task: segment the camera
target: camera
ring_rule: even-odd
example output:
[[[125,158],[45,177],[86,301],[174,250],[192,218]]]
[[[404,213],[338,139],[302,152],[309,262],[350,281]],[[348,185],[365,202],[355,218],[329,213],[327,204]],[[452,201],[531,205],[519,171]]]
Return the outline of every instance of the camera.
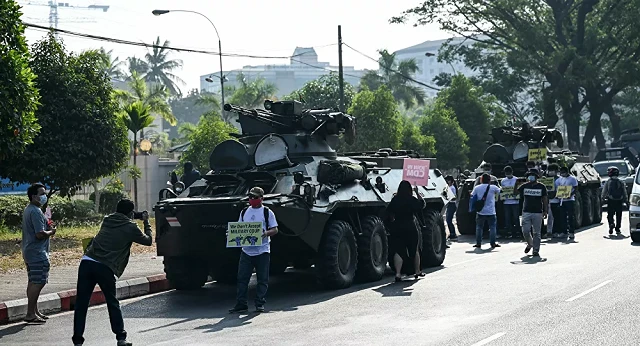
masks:
[[[146,209],[145,211],[141,212],[134,212],[133,218],[135,219],[142,220],[143,220],[143,217],[144,213],[147,213]]]

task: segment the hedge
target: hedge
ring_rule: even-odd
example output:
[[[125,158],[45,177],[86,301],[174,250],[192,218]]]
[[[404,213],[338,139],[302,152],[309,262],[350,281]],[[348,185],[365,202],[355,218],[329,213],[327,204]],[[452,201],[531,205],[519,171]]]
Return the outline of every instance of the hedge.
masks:
[[[110,214],[115,212],[117,204],[120,200],[125,199],[129,199],[129,197],[126,193],[121,191],[106,190],[101,192],[100,199],[99,212],[103,214]],[[89,197],[90,201],[95,202],[95,192],[92,192]]]
[[[55,196],[50,199],[49,205],[52,211],[52,220],[60,224],[78,222],[99,222],[103,217],[94,212],[95,206],[92,201],[80,200],[71,200],[64,198]],[[0,196],[0,223],[10,227],[20,227],[22,223],[22,216],[24,208],[27,206],[28,201],[26,195],[11,195],[9,196]]]

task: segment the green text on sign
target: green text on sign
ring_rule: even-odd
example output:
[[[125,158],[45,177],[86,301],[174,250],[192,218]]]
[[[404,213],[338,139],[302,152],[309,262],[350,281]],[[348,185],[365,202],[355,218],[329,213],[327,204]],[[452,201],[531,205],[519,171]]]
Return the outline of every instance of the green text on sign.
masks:
[[[261,246],[263,243],[263,227],[262,222],[228,222],[227,248],[233,248],[253,246]]]

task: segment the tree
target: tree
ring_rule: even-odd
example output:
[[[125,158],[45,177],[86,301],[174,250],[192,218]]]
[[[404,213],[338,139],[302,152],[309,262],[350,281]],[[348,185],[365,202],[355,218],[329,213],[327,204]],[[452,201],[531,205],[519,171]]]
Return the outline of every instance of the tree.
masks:
[[[311,109],[339,109],[340,104],[339,81],[338,75],[331,71],[330,73],[307,83],[300,89],[283,98],[286,100],[297,100],[303,102],[306,108]],[[355,92],[353,86],[348,83],[344,83],[344,96],[345,110],[350,108]]]
[[[396,61],[395,53],[390,53],[385,49],[379,51],[380,56],[378,60],[379,64],[379,71],[368,71],[361,80],[361,86],[366,86],[370,90],[376,90],[382,85],[386,85],[391,91],[396,101],[403,103],[405,107],[410,108],[417,104],[424,105],[425,93],[422,88],[414,85],[407,77],[413,77],[420,69],[417,65],[415,59],[404,60],[400,62]]]
[[[214,109],[219,111],[220,105],[215,94],[205,92],[201,93],[196,89],[193,89],[188,92],[186,96],[180,98],[176,97],[170,99],[169,102],[172,112],[176,119],[178,126],[184,123],[191,123],[196,124],[203,114]],[[175,127],[171,127],[168,132],[170,138],[175,138],[180,136],[179,129]]]
[[[356,118],[357,124],[357,134],[355,142],[351,145],[344,145],[346,151],[371,151],[387,147],[398,149],[401,144],[402,125],[397,104],[391,92],[387,87],[383,85],[373,92],[365,88],[356,94],[348,113]]]
[[[117,90],[115,94],[117,99],[120,101],[123,106],[139,101],[149,107],[151,113],[159,115],[172,126],[176,125],[177,121],[172,112],[171,107],[168,102],[169,93],[167,88],[163,85],[157,84],[147,85],[143,78],[134,71],[129,80],[129,87],[132,91]]]
[[[275,84],[268,82],[263,78],[261,77],[250,80],[242,73],[237,74],[237,85],[228,89],[232,94],[229,100],[229,103],[235,105],[248,108],[254,108],[262,106],[266,98],[267,99],[272,99],[277,91]]]
[[[145,60],[135,57],[127,57],[128,74],[127,79],[128,82],[135,73],[140,77],[144,79],[145,75],[149,72],[149,66]]]
[[[216,145],[224,141],[232,138],[230,133],[237,133],[236,128],[222,120],[219,115],[209,115],[202,116],[195,130],[189,136],[190,145],[186,152],[183,153],[180,159],[180,163],[192,162],[195,167],[201,170],[208,170],[209,164],[209,157]]]
[[[422,134],[428,136],[435,138],[435,148],[438,168],[445,169],[452,169],[458,167],[465,167],[469,161],[469,152],[468,137],[456,119],[454,112],[446,108],[442,102],[437,102],[434,106],[427,110],[424,117],[420,121],[419,125]]]
[[[418,153],[423,157],[433,157],[436,153],[436,142],[434,137],[430,135],[424,135],[421,131],[420,127],[410,120],[401,116],[401,149],[412,150]]]
[[[20,6],[13,1],[0,1],[0,55],[0,166],[5,165],[2,161],[16,155],[21,154],[28,145],[32,144],[40,129],[35,114],[38,104],[39,94],[34,84],[35,75],[29,66],[29,52],[24,36],[25,28],[21,20]]]
[[[117,116],[118,107],[112,96],[114,91],[109,78],[101,68],[101,57],[94,52],[85,52],[78,55],[67,53],[61,43],[51,33],[34,45],[30,65],[37,76],[36,83],[41,95],[41,107],[37,110],[36,115],[42,127],[41,131],[27,151],[0,166],[0,175],[15,181],[26,183],[41,182],[50,187],[49,197],[59,191],[63,195],[72,194],[77,187],[94,179],[110,175],[122,169],[127,164],[128,150],[126,129]]]
[[[125,106],[124,107],[121,114],[122,119],[127,129],[133,133],[133,139],[131,145],[133,156],[133,166],[137,168],[138,133],[143,131],[144,129],[152,126],[154,118],[151,114],[151,107],[147,104],[141,101],[136,101]],[[133,187],[134,191],[134,203],[138,206],[137,178],[134,177],[133,181],[134,185]]]
[[[180,95],[181,91],[178,85],[179,84],[185,85],[185,82],[179,77],[172,72],[177,69],[182,68],[183,64],[182,60],[176,59],[169,59],[170,50],[166,48],[170,46],[170,42],[166,39],[161,45],[160,41],[160,37],[157,37],[153,47],[145,56],[146,63],[148,67],[148,70],[144,76],[145,81],[149,83],[161,84],[167,87],[171,95]]]
[[[124,61],[120,61],[119,57],[112,57],[113,50],[106,51],[102,46],[98,52],[101,58],[102,67],[103,69],[111,79],[121,80],[125,80],[125,74],[122,70],[122,66],[124,65]]]

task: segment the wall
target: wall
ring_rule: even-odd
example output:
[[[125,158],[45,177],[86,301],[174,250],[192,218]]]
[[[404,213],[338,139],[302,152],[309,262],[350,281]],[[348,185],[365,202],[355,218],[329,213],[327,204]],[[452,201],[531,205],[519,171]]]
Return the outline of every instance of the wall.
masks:
[[[142,177],[138,181],[138,210],[146,210],[151,212],[154,206],[158,201],[158,196],[161,189],[165,188],[170,177],[170,172],[176,169],[178,162],[173,160],[159,160],[158,156],[152,155],[146,156],[137,156],[137,165],[142,172]],[[130,194],[133,196],[132,182],[130,182]]]

